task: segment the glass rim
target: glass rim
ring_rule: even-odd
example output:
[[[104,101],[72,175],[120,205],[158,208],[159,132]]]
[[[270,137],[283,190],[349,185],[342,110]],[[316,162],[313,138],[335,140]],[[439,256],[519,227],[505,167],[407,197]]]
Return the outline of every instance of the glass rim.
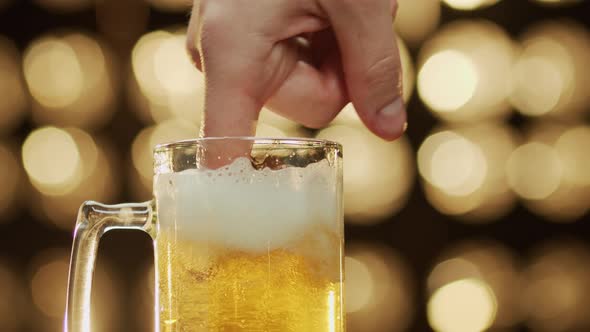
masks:
[[[210,142],[251,142],[256,145],[268,146],[279,145],[278,149],[283,149],[291,147],[296,148],[331,148],[342,149],[342,145],[336,142],[324,139],[310,138],[297,138],[281,137],[282,138],[264,137],[238,136],[236,137],[210,137],[190,139],[158,144],[153,149],[155,153],[168,151],[179,148],[187,148],[201,145]]]

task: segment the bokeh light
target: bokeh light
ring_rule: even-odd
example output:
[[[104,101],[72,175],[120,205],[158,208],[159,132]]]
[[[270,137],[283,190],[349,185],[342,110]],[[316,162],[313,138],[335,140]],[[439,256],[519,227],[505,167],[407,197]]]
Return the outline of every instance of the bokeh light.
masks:
[[[428,318],[431,325],[435,330],[443,332],[464,331],[483,331],[490,327],[494,330],[509,328],[518,323],[523,318],[520,309],[520,297],[518,293],[521,287],[520,267],[510,251],[504,247],[494,242],[466,242],[446,250],[436,264],[428,277],[427,282],[428,291],[431,296],[428,302]]]
[[[516,53],[515,45],[508,35],[498,26],[490,21],[455,21],[440,29],[435,36],[425,43],[419,54],[418,92],[421,98],[436,116],[446,121],[459,122],[469,122],[506,117],[511,110],[507,100],[510,93],[509,76]]]
[[[0,141],[0,183],[2,184],[0,187],[0,224],[5,220],[4,216],[11,214],[14,210],[19,198],[22,183],[20,165],[14,150],[12,146]]]
[[[590,207],[590,202],[587,198],[590,194],[590,185],[588,181],[588,169],[589,159],[585,150],[590,142],[590,127],[582,125],[566,126],[551,122],[538,124],[529,128],[527,141],[515,150],[510,157],[507,166],[507,176],[511,187],[515,193],[525,200],[525,205],[533,211],[554,221],[574,221],[588,211]]]
[[[542,5],[553,7],[558,7],[572,5],[582,2],[582,0],[533,0],[536,2]]]
[[[414,314],[413,306],[415,302],[412,277],[404,261],[392,250],[384,247],[355,244],[347,248],[347,255],[345,265],[346,270],[345,293],[345,299],[347,315],[347,331],[354,332],[390,332],[405,331],[411,322]]]
[[[572,118],[579,117],[581,113],[585,111],[590,103],[590,78],[585,73],[590,64],[590,33],[581,25],[568,21],[552,21],[539,24],[529,29],[522,37],[523,48],[514,67],[512,79],[513,91],[511,97],[512,104],[522,113],[529,116],[541,116],[548,115]]]
[[[333,125],[319,132],[316,137],[336,141],[342,144],[346,152],[344,156],[344,210],[348,222],[369,224],[378,222],[400,210],[405,204],[414,180],[412,150],[407,138],[401,138],[393,142],[387,142],[375,136],[360,124],[350,124],[346,125]]]
[[[401,38],[410,45],[415,46],[421,42],[436,29],[440,21],[441,9],[440,0],[398,0],[399,9],[395,18],[394,27]]]
[[[590,267],[590,251],[587,246],[571,239],[552,243],[542,247],[535,252],[526,271],[526,280],[522,300],[523,309],[527,315],[527,324],[534,332],[587,331],[590,327]]]
[[[43,207],[44,217],[49,219],[57,226],[63,229],[69,230],[73,229],[76,214],[79,206],[84,200],[93,199],[105,202],[111,201],[118,191],[119,185],[115,180],[112,159],[106,151],[104,144],[98,144],[94,138],[82,130],[73,128],[63,129],[52,127],[45,127],[33,131],[24,142],[22,149],[22,157],[25,170],[31,182],[40,195],[36,195],[39,201],[31,200],[32,209],[34,213],[39,213],[39,203]]]
[[[188,11],[191,7],[193,1],[189,0],[147,0],[150,4],[159,10],[163,11],[172,12],[184,12]]]
[[[185,43],[186,33],[184,29],[179,29],[171,32],[160,30],[147,33],[138,40],[132,52],[132,63],[133,77],[130,81],[130,97],[140,118],[147,123],[160,122],[175,118],[180,118],[196,124],[200,124],[204,97],[204,77],[193,65],[185,49]]]
[[[36,309],[34,324],[35,331],[50,332],[61,330],[65,311],[66,296],[69,266],[69,251],[65,249],[48,249],[36,255],[31,264],[30,283],[30,290],[33,303]],[[94,278],[92,298],[92,331],[111,331],[113,324],[117,324],[118,320],[119,296],[118,298],[119,287],[112,276],[112,271],[108,263],[99,259],[94,274]]]
[[[63,13],[68,13],[83,10],[89,8],[93,4],[95,0],[35,0],[35,2],[46,9],[56,12]]]
[[[24,117],[27,104],[27,96],[24,87],[23,80],[21,74],[21,67],[20,56],[14,44],[0,35],[0,90],[3,94],[0,104],[0,134],[9,132],[20,124]]]
[[[495,318],[496,303],[494,294],[485,283],[478,279],[461,279],[450,283],[436,290],[428,302],[428,317],[430,324],[436,332],[478,332],[487,330]]]
[[[9,266],[3,262],[0,262],[0,330],[4,332],[15,332],[20,331],[24,316],[25,292],[24,286],[21,279]]]
[[[33,118],[37,123],[67,126],[68,125],[86,128],[98,128],[111,118],[114,109],[113,104],[117,85],[114,76],[114,64],[109,50],[94,38],[88,35],[79,33],[68,33],[57,35],[48,35],[41,37],[30,44],[24,55],[24,73],[27,84],[35,102],[33,109]]]
[[[151,198],[153,170],[153,148],[159,144],[189,139],[193,139],[198,136],[199,129],[194,123],[179,119],[171,119],[156,125],[145,128],[136,136],[133,142],[131,154],[132,160],[132,178],[135,180],[133,185],[136,199],[147,199]]]
[[[41,192],[47,194],[62,194],[67,192],[80,181],[81,157],[77,146],[73,138],[67,131],[54,127],[44,127],[33,132],[29,135],[23,145],[22,153],[24,166],[30,178],[33,185]]]
[[[421,69],[418,78],[418,88],[421,93],[421,97],[431,108],[439,110],[441,112],[452,112],[466,104],[472,97],[475,91],[478,80],[478,74],[472,61],[466,55],[454,50],[445,50],[431,56],[424,64]]]
[[[460,10],[472,10],[487,7],[492,5],[498,2],[500,0],[441,0],[446,4],[452,8]]]
[[[418,169],[423,180],[423,185],[427,199],[438,210],[443,213],[461,217],[460,219],[467,222],[481,222],[492,221],[504,215],[513,207],[514,197],[509,188],[504,170],[506,163],[516,144],[515,135],[509,127],[497,124],[483,124],[479,125],[435,129],[433,133],[425,139],[417,153]]]

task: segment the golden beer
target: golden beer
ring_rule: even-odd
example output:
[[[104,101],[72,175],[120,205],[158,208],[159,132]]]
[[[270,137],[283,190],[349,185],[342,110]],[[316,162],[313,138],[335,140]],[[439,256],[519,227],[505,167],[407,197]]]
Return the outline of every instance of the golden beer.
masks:
[[[322,260],[313,259],[292,248],[280,248],[257,254],[220,248],[211,248],[186,242],[177,242],[160,239],[158,246],[159,307],[160,311],[159,324],[161,332],[235,332],[239,331],[314,332],[343,332],[341,288],[338,266],[322,266]]]

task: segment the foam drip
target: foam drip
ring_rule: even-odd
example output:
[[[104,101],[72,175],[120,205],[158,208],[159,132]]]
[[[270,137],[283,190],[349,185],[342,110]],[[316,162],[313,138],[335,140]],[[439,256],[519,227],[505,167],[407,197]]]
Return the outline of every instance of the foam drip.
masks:
[[[323,160],[303,168],[292,167],[276,170],[265,168],[261,170],[254,169],[248,158],[239,158],[230,165],[218,170],[189,170],[178,173],[161,174],[156,177],[154,187],[158,208],[158,214],[161,230],[176,231],[176,235],[187,240],[212,242],[228,248],[251,251],[261,251],[284,247],[299,240],[307,233],[312,232],[317,228],[338,230],[337,216],[338,208],[337,190],[335,173],[327,161]]]

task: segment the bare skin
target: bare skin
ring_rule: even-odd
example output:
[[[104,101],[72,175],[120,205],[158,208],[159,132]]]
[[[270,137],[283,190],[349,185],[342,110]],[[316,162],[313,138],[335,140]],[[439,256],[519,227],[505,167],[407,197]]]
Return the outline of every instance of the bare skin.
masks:
[[[402,98],[401,65],[392,25],[397,5],[396,0],[195,0],[188,31],[187,46],[197,67],[205,73],[206,83],[205,113],[203,136],[253,136],[260,109],[265,105],[273,111],[309,127],[319,128],[328,124],[348,102],[352,102],[367,128],[383,139],[394,140],[403,134],[406,121],[406,111]]]

